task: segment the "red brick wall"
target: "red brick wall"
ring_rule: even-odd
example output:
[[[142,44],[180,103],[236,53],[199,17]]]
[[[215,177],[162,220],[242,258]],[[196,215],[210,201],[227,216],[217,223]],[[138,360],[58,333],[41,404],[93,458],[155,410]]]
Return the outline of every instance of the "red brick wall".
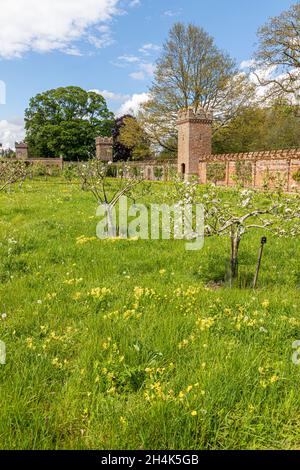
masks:
[[[300,188],[300,183],[293,181],[293,175],[300,167],[300,149],[293,149],[289,150],[285,150],[269,151],[246,153],[216,155],[212,154],[201,155],[200,159],[198,169],[200,183],[207,183],[205,176],[206,171],[205,167],[210,162],[226,162],[226,173],[224,185],[231,186],[236,184],[234,177],[236,176],[236,163],[243,161],[250,163],[252,166],[252,180],[249,185],[256,188],[262,188],[267,176],[275,178],[279,175],[284,181],[286,190],[291,191],[295,188]]]

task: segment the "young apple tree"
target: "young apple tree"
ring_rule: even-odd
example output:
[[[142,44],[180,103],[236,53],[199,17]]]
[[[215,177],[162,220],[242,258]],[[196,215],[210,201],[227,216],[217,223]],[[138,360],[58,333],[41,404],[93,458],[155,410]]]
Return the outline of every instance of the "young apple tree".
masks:
[[[126,164],[116,167],[117,174],[115,178],[111,177],[112,171],[112,167],[111,163],[105,163],[97,159],[93,159],[81,165],[79,173],[81,178],[82,185],[82,189],[91,192],[98,204],[106,210],[109,222],[109,231],[113,237],[116,229],[113,224],[113,213],[118,203],[124,195],[135,202],[137,198],[149,191],[149,187],[144,181],[143,172],[135,169]],[[138,186],[140,186],[140,190],[136,191]]]
[[[7,188],[11,188],[11,186],[17,183],[22,183],[25,179],[27,175],[27,167],[25,163],[21,161],[13,161],[9,160],[0,160],[0,192],[4,191]]]
[[[266,188],[263,193],[255,190],[236,187],[232,191],[222,192],[213,186],[209,186],[203,191],[197,182],[183,182],[176,183],[177,193],[183,202],[203,204],[205,219],[204,236],[224,236],[230,239],[230,272],[231,286],[238,275],[238,262],[240,245],[243,237],[251,231],[261,229],[282,237],[286,236],[295,237],[300,235],[300,198],[298,194],[285,194],[282,188],[282,184],[278,182],[276,188]]]

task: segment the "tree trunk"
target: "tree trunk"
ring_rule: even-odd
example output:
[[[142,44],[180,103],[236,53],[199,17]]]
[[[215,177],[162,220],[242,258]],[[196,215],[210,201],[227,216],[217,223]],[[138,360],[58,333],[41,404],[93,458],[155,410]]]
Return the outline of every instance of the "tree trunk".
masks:
[[[116,224],[115,209],[113,205],[107,204],[107,211],[108,225],[108,229],[109,237],[112,238],[116,238],[117,236],[117,228]]]
[[[238,276],[238,255],[239,247],[241,239],[238,235],[234,234],[231,237],[231,249],[230,270],[230,287],[232,287],[234,283]]]

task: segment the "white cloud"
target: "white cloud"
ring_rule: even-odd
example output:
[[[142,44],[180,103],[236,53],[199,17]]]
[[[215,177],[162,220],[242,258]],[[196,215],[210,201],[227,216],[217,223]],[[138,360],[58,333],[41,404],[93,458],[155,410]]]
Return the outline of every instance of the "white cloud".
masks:
[[[138,111],[140,110],[141,106],[149,100],[149,94],[147,93],[141,93],[139,94],[133,94],[120,108],[116,114],[120,116],[127,114],[137,115]]]
[[[141,62],[140,67],[148,76],[152,77],[154,74],[156,69],[156,65],[152,63],[142,63]]]
[[[85,39],[97,47],[103,47],[111,41],[110,31],[107,25],[102,24],[108,22],[114,15],[118,14],[118,0],[1,0],[0,56],[6,58],[20,57],[28,51],[46,52],[55,50],[59,50],[68,53],[78,53],[77,49],[72,47],[77,40]],[[101,26],[105,26],[105,30],[101,30]]]
[[[139,0],[131,0],[129,3],[129,7],[137,7],[141,5],[141,1]]]
[[[92,33],[87,34],[87,40],[98,49],[110,46],[116,42],[113,36],[110,26],[106,24],[102,24],[100,25],[99,25],[94,28],[94,32]]]
[[[144,72],[142,71],[137,71],[139,72],[134,72],[130,73],[130,77],[134,79],[134,80],[138,80],[142,81],[145,80],[146,77]]]
[[[136,56],[132,55],[126,55],[125,53],[125,55],[118,57],[118,60],[128,63],[134,63],[139,62],[140,59]]]
[[[132,73],[130,73],[130,77],[136,80],[146,80],[146,78],[150,78],[153,77],[156,68],[155,64],[149,63],[140,62],[138,65],[139,66],[139,70]]]
[[[11,121],[4,120],[0,120],[0,141],[3,145],[3,148],[14,148],[15,142],[22,141],[25,135],[24,127],[24,123],[23,119],[16,119]]]
[[[240,69],[243,70],[248,69],[254,66],[255,65],[255,61],[252,59],[248,60],[246,60],[242,61],[240,65]]]
[[[148,43],[144,45],[139,49],[139,53],[140,52],[146,55],[149,55],[150,52],[157,52],[161,50],[161,46],[153,44],[154,43]]]
[[[107,100],[109,100],[119,102],[123,102],[129,99],[130,97],[130,95],[126,95],[124,94],[112,92],[113,91],[103,90],[94,89],[88,91],[94,92],[101,95]]]
[[[180,10],[168,10],[163,13],[163,16],[172,17],[178,16],[182,13],[182,9],[178,9]]]
[[[73,47],[69,47],[65,49],[64,48],[64,53],[68,55],[77,56],[82,56],[82,54],[78,48],[71,46]]]

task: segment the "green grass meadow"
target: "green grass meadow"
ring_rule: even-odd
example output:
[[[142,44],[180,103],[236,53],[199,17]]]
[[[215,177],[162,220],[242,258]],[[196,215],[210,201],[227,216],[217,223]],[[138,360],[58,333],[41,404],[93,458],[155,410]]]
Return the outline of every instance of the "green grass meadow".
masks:
[[[54,177],[47,180],[26,181],[22,189],[0,194],[0,338],[7,347],[6,365],[0,365],[0,449],[192,449],[300,449],[300,367],[292,362],[293,342],[300,339],[300,285],[299,240],[269,237],[264,255],[258,290],[251,289],[262,233],[254,232],[242,242],[240,256],[241,287],[233,289],[220,285],[230,252],[227,238],[208,238],[202,251],[187,252],[184,241],[98,240],[96,236],[96,206],[92,196],[76,185]],[[153,183],[153,194],[147,198],[157,202],[165,183]]]

